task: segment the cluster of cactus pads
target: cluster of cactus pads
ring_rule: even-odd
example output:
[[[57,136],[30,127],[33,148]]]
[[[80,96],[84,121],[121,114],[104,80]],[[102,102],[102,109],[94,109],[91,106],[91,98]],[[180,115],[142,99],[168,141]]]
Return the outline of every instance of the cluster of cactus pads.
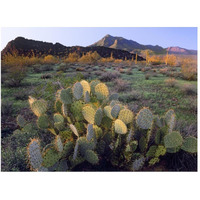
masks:
[[[182,149],[190,153],[197,153],[197,138],[191,137],[183,138],[179,132],[173,130],[175,123],[175,114],[173,110],[167,111],[163,117],[154,116],[150,109],[145,107],[140,110],[136,115],[124,105],[118,101],[118,94],[113,94],[109,95],[109,90],[105,84],[97,80],[89,82],[84,80],[75,83],[72,87],[64,89],[58,90],[55,96],[55,114],[49,114],[48,109],[48,102],[42,99],[38,100],[32,97],[29,97],[30,108],[37,117],[37,125],[39,129],[53,134],[54,140],[42,149],[40,145],[39,139],[32,139],[27,148],[27,152],[31,169],[37,171],[67,171],[71,170],[76,166],[84,162],[88,162],[93,165],[99,165],[103,162],[109,162],[112,166],[124,169],[135,170],[140,170],[145,166],[151,166],[159,162],[161,157],[168,153],[175,153]],[[21,116],[17,116],[17,122],[20,127],[26,126],[26,120]]]

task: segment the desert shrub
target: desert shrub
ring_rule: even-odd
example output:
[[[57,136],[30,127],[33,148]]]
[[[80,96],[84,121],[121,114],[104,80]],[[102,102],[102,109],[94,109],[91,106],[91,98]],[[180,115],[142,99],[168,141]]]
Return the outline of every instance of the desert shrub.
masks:
[[[39,64],[35,64],[37,65],[33,65],[32,68],[34,73],[41,73],[42,72],[41,65]]]
[[[196,95],[197,93],[197,89],[195,85],[184,83],[186,84],[181,85],[181,90],[187,95]]]
[[[126,72],[127,75],[132,75],[133,74],[132,69],[133,68],[129,68]]]
[[[114,59],[114,63],[117,63],[118,64],[123,62],[123,60],[121,59]]]
[[[163,68],[159,70],[161,74],[165,74],[170,70],[168,69],[170,68],[167,67]]]
[[[101,59],[101,56],[95,51],[96,52],[91,53],[93,52],[88,52],[84,55],[82,55],[82,57],[77,60],[81,63],[91,63],[89,64],[93,63],[93,64],[97,62],[97,61]]]
[[[86,70],[82,67],[78,67],[77,69],[76,67],[76,71],[84,71]]]
[[[114,87],[117,92],[121,92],[130,90],[131,88],[131,86],[129,82],[125,80],[121,79],[120,80],[119,78],[115,80],[114,83],[115,86]]]
[[[30,92],[25,89],[21,89],[23,90],[20,90],[15,93],[14,94],[14,98],[17,100],[27,100],[29,93]]]
[[[187,80],[197,80],[197,65],[196,60],[188,59],[184,59],[181,64],[181,73],[183,74],[183,78]]]
[[[145,79],[148,80],[149,80],[149,79],[151,75],[150,73],[146,73],[145,75]]]
[[[56,71],[61,71],[65,72],[68,68],[69,67],[66,63],[62,63],[57,67]]]
[[[177,59],[175,55],[167,55],[165,59],[166,66],[167,65],[172,66],[176,66],[177,64]]]
[[[74,63],[78,62],[78,61],[80,57],[76,52],[72,52],[74,53],[69,53],[68,57],[65,59],[64,60],[65,63]]]
[[[24,79],[25,79],[27,71],[27,68],[23,66],[12,66],[14,67],[10,67],[8,71],[8,78],[6,82],[6,85],[10,87],[19,87]]]
[[[144,170],[146,166],[150,167],[155,166],[160,160],[165,158],[169,154],[176,154],[183,151],[196,155],[197,151],[197,139],[193,137],[182,137],[181,133],[173,130],[175,125],[175,114],[173,110],[168,110],[162,117],[154,116],[151,110],[145,107],[140,110],[136,115],[124,105],[119,102],[117,94],[109,95],[109,91],[106,85],[97,80],[90,82],[81,79],[81,81],[57,91],[54,105],[54,113],[49,113],[48,102],[42,99],[29,98],[30,108],[37,118],[36,123],[40,131],[50,134],[48,143],[45,138],[41,138],[42,134],[33,138],[27,146],[27,155],[31,170],[40,171],[72,171],[78,168],[80,170],[88,170],[87,166],[89,165],[91,169],[98,169],[106,171],[104,167],[105,161],[112,167],[118,170],[129,170],[133,171]],[[20,128],[16,133],[23,134],[24,119],[18,116],[18,124]]]
[[[9,116],[13,113],[13,102],[9,101],[2,101],[1,104],[1,115],[4,116],[2,115]]]
[[[140,69],[142,70],[140,71],[145,72],[151,70],[151,67],[145,67]]]
[[[52,74],[48,73],[43,74],[41,75],[41,79],[48,79],[52,78]]]
[[[98,76],[99,77],[103,75],[103,72],[100,71],[96,71],[95,73],[94,71],[94,75]]]
[[[48,55],[44,57],[43,62],[45,64],[55,64],[59,62],[59,59],[56,57],[52,55]]]
[[[111,81],[120,77],[121,77],[120,73],[116,71],[117,72],[111,72],[105,71],[105,73],[103,73],[99,79],[102,81],[107,82]]]
[[[137,100],[141,99],[141,93],[137,91],[133,91],[133,90],[130,92],[126,93],[122,93],[119,97],[119,101],[123,102],[124,103],[129,103],[133,101],[137,101]]]
[[[164,63],[163,57],[162,56],[154,55],[149,57],[149,62],[153,65],[159,65]]]
[[[165,84],[169,87],[175,87],[177,84],[177,80],[173,78],[170,78],[165,80]]]

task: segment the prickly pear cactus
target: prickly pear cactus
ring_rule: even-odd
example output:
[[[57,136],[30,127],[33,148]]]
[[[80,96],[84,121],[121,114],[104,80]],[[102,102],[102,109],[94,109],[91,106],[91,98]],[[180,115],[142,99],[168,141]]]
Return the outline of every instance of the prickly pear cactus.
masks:
[[[142,169],[147,161],[150,167],[160,162],[160,157],[168,153],[175,153],[181,149],[190,153],[197,153],[197,141],[195,137],[190,137],[183,139],[180,133],[173,130],[175,126],[175,114],[173,110],[168,110],[164,116],[154,116],[151,110],[145,107],[140,110],[136,115],[124,105],[118,101],[119,94],[111,94],[109,97],[109,91],[107,86],[98,80],[94,80],[90,82],[83,80],[75,83],[71,87],[65,88],[57,91],[55,97],[54,109],[54,113],[48,112],[48,103],[42,99],[37,99],[29,97],[30,108],[37,117],[36,124],[39,132],[46,134],[51,134],[52,142],[45,146],[45,141],[40,143],[44,146],[40,147],[39,139],[32,139],[27,148],[27,152],[29,159],[30,169],[37,171],[67,171],[74,170],[76,166],[88,162],[89,165],[98,165],[101,163],[108,162],[116,168],[137,171]],[[24,132],[29,132],[34,128],[21,116],[17,116],[17,122],[21,130],[16,130],[14,134],[20,134]]]

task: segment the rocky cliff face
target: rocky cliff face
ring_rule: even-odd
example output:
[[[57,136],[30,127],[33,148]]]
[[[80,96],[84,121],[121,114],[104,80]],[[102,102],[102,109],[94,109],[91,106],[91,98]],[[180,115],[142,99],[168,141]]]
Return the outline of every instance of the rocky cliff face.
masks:
[[[100,56],[105,58],[111,56],[111,52],[115,59],[122,59],[124,60],[125,58],[130,59],[135,59],[135,54],[133,54],[127,51],[118,49],[109,48],[102,46],[97,46],[83,47],[79,46],[67,47],[59,43],[54,44],[52,43],[45,42],[26,39],[22,37],[19,37],[14,40],[10,41],[7,45],[3,50],[2,49],[1,55],[3,59],[3,56],[9,53],[12,54],[16,53],[19,55],[32,56],[33,54],[38,57],[48,55],[52,55],[61,57],[68,56],[69,53],[75,52],[81,55],[84,53],[97,51],[97,52]],[[138,60],[145,60],[145,59],[139,56],[138,55]]]

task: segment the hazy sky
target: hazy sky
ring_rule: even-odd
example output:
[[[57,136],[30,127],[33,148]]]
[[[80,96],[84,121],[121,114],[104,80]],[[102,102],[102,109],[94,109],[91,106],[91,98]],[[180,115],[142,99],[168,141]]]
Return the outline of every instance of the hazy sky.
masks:
[[[171,46],[179,46],[184,48],[197,50],[197,28],[193,28],[191,27],[187,28],[177,27],[179,28],[169,27],[164,28],[160,27],[156,28],[152,27],[148,27],[144,28],[140,27],[129,28],[121,27],[101,28],[103,27],[95,28],[97,27],[85,28],[66,28],[62,27],[48,28],[46,27],[42,28],[1,28],[1,50],[5,47],[8,42],[14,39],[19,36],[25,37],[25,38],[55,43],[58,42],[66,46],[72,46],[76,45],[83,46],[87,46],[99,40],[107,34],[114,36],[120,36],[129,39],[133,40],[141,44],[159,45],[165,48]]]

